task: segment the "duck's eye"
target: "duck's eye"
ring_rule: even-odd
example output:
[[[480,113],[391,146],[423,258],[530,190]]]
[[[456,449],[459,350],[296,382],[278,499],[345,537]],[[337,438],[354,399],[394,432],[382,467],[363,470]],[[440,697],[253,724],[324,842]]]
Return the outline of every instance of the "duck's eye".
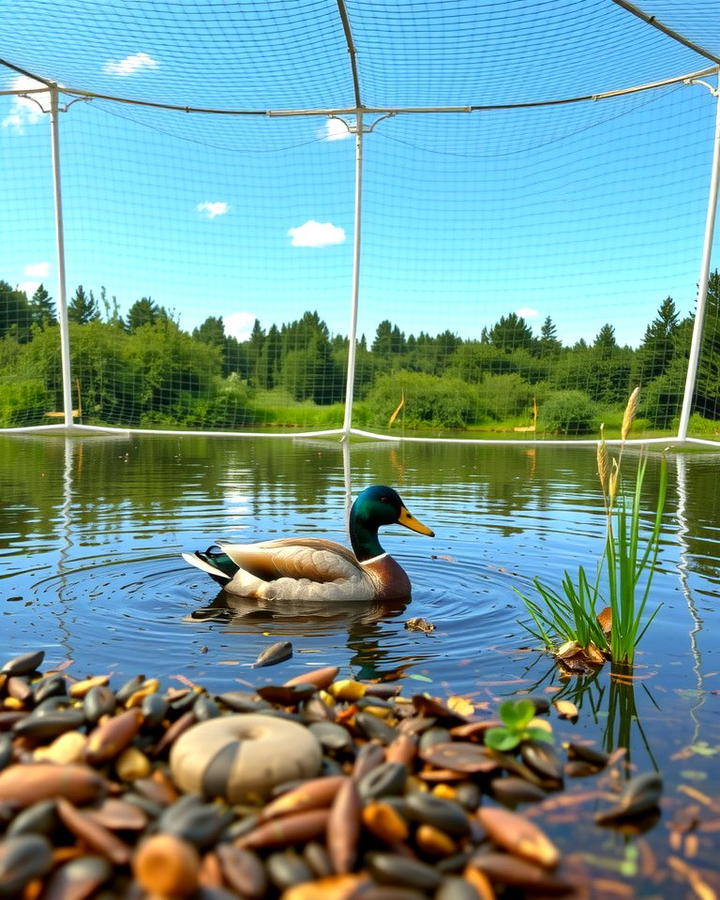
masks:
[[[380,502],[386,503],[389,502],[389,498],[386,496],[381,496],[380,498]]]

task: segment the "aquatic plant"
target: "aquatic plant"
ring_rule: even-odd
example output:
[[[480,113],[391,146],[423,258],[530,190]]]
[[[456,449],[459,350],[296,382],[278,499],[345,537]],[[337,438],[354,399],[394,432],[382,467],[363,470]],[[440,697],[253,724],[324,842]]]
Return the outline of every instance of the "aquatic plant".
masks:
[[[622,468],[624,450],[638,407],[639,387],[629,397],[622,422],[620,448],[617,457],[612,457],[605,442],[603,428],[597,450],[597,467],[606,517],[606,531],[602,554],[597,566],[594,578],[590,579],[583,566],[579,566],[576,578],[566,570],[559,591],[545,585],[537,577],[533,581],[540,599],[536,601],[519,592],[535,625],[524,626],[549,648],[555,648],[557,637],[574,644],[589,665],[600,664],[605,656],[617,663],[632,664],[636,647],[659,610],[661,604],[644,620],[657,558],[668,480],[666,459],[661,457],[654,518],[649,534],[644,538],[641,524],[642,496],[647,464],[647,451],[643,448],[640,453],[632,489],[626,493],[623,489]],[[606,599],[601,595],[600,587],[603,577],[607,592]]]
[[[513,749],[526,740],[537,740],[552,743],[552,734],[543,728],[532,724],[536,714],[535,706],[530,699],[522,699],[517,701],[507,700],[500,704],[498,713],[503,725],[488,729],[485,735],[485,744],[493,749],[505,752]]]

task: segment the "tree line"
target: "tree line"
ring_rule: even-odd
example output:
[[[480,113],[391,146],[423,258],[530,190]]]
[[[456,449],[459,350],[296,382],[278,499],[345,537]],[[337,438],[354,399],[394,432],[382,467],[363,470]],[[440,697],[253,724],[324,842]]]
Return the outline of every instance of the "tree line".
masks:
[[[404,427],[458,428],[507,427],[526,421],[535,406],[546,429],[570,434],[594,430],[601,412],[622,408],[633,385],[642,385],[642,414],[651,428],[668,429],[680,411],[693,323],[692,316],[682,317],[671,297],[664,298],[637,348],[618,345],[612,323],[604,324],[592,341],[566,346],[558,339],[556,324],[548,316],[536,334],[524,317],[508,312],[482,331],[480,339],[467,340],[448,330],[438,334],[406,334],[388,319],[380,322],[370,341],[363,334],[356,349],[355,416],[357,424],[382,427],[401,401]],[[121,316],[116,299],[78,286],[68,305],[74,398],[84,421],[114,425],[237,428],[264,425],[339,425],[344,397],[349,339],[331,333],[317,312],[308,311],[295,321],[263,328],[257,319],[247,341],[226,334],[222,316],[209,316],[191,333],[181,328],[174,314],[148,297],[141,297]],[[34,424],[60,408],[62,393],[57,312],[48,291],[41,284],[31,298],[0,280],[0,425]],[[694,406],[706,420],[720,420],[720,273],[710,277],[706,323]]]

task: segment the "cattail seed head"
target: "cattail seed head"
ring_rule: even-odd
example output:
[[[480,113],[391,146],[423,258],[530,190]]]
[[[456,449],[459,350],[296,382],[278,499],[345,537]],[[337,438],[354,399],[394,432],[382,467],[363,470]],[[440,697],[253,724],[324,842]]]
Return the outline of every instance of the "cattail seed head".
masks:
[[[602,490],[607,494],[608,480],[610,473],[610,462],[607,448],[604,437],[604,424],[601,424],[600,429],[601,439],[597,446],[597,469]]]
[[[621,432],[621,438],[624,442],[629,435],[633,421],[636,415],[638,406],[640,387],[638,386],[633,391],[629,397],[622,421]]]

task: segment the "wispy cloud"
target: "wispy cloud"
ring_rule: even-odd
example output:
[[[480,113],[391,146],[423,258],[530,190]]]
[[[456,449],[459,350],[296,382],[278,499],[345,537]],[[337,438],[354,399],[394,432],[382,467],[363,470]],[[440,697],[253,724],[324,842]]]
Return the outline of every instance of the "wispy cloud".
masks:
[[[25,134],[25,127],[37,124],[42,118],[44,109],[49,109],[49,92],[44,92],[28,97],[17,96],[13,98],[9,113],[0,124],[2,128],[6,128],[17,134]],[[19,91],[27,91],[45,87],[43,83],[24,75],[18,75],[11,82],[11,89]]]
[[[159,67],[160,63],[155,59],[142,51],[119,60],[108,60],[103,66],[103,71],[109,74],[121,77],[130,76],[144,69],[154,69]]]
[[[250,337],[254,323],[257,317],[254,313],[244,311],[240,311],[223,317],[223,321],[226,335],[234,337],[239,341],[245,341]]]
[[[309,220],[302,225],[289,229],[288,234],[291,239],[291,245],[298,247],[320,247],[343,243],[346,238],[345,230],[329,222],[321,223],[314,220]]]
[[[49,262],[42,262],[28,264],[24,268],[24,274],[30,277],[43,278],[48,276],[50,268]]]
[[[539,315],[538,311],[532,308],[528,307],[524,307],[516,310],[516,315],[525,319],[530,318],[534,318]]]
[[[197,204],[196,209],[199,212],[204,214],[209,219],[224,215],[228,213],[230,209],[230,205],[224,201],[214,202],[206,201]]]

